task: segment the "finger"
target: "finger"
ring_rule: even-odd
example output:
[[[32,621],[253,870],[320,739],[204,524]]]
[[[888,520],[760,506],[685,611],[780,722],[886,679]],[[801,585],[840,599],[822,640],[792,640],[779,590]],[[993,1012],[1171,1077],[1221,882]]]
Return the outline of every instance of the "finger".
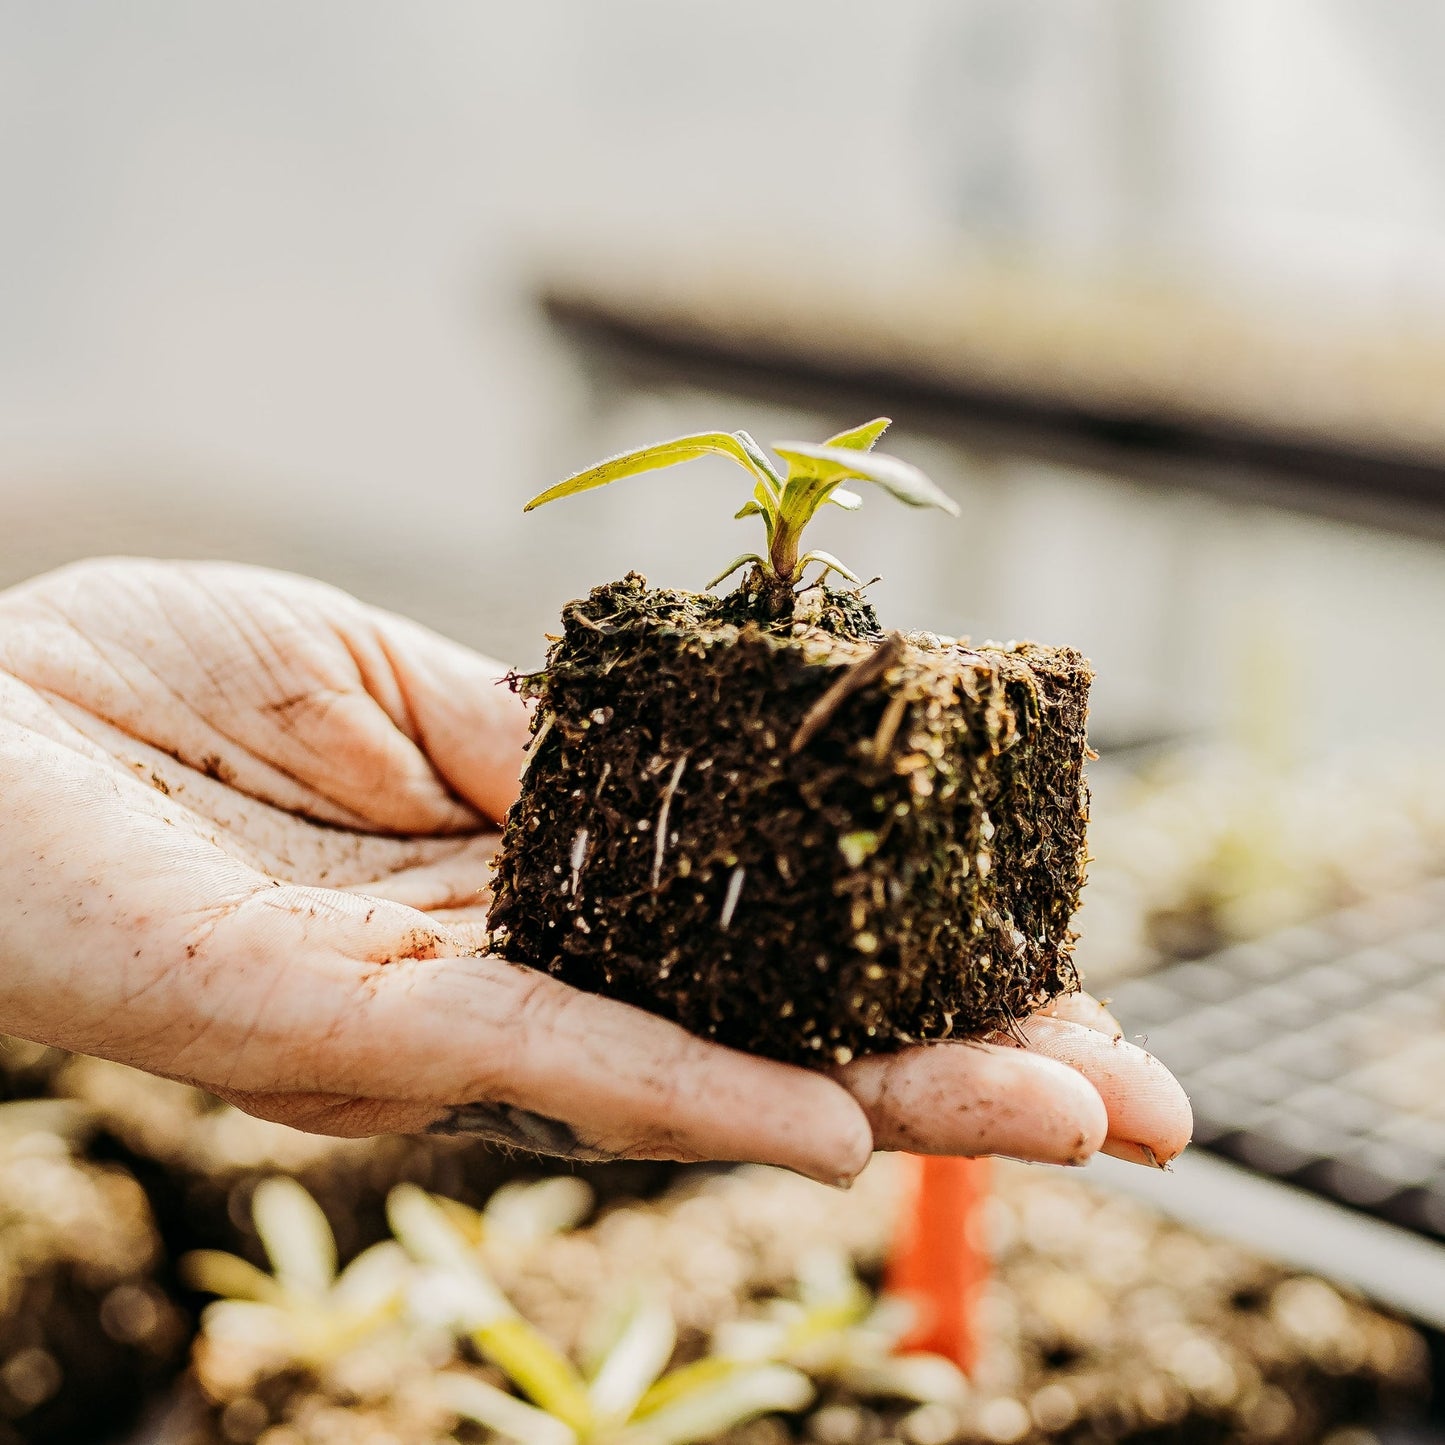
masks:
[[[836,1076],[860,1103],[872,1129],[876,1148],[927,1154],[972,1156],[1000,1154],[1031,1161],[1070,1164],[1084,1163],[1105,1141],[1108,1120],[1104,1104],[1091,1084],[1077,1072],[1043,1056],[986,1043],[954,1042],[913,1047],[896,1054],[866,1056],[843,1067]]]
[[[1122,1036],[1123,1029],[1106,1006],[1087,993],[1077,992],[1056,997],[1037,1011],[1045,1016],[1066,1020],[1114,1036]]]
[[[516,797],[530,725],[530,710],[507,683],[505,667],[404,618],[368,609],[374,641],[384,655],[419,744],[437,771],[459,796],[498,823]]]
[[[1162,1063],[1118,1034],[1108,1034],[1068,1020],[1036,1016],[1021,1024],[1021,1032],[1033,1054],[1075,1068],[1097,1091],[1108,1111],[1108,1138],[1104,1152],[1163,1168],[1183,1150],[1193,1133],[1192,1111],[1183,1088]]]

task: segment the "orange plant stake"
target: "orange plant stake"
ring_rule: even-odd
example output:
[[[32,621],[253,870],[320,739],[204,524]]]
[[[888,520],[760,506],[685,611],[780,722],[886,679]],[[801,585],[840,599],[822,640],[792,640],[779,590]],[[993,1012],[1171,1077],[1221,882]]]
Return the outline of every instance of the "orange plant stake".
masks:
[[[981,1207],[987,1195],[991,1172],[991,1160],[922,1156],[913,1158],[915,1176],[911,1202],[905,1207],[886,1271],[885,1289],[912,1302],[917,1312],[916,1324],[902,1343],[902,1350],[943,1354],[970,1375],[978,1361],[978,1301],[990,1269],[981,1234]]]

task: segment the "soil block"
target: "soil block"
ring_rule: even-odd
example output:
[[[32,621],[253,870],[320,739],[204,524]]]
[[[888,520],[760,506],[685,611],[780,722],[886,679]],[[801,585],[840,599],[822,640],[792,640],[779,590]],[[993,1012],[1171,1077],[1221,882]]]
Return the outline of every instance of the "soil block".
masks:
[[[1087,812],[1085,725],[1090,669],[1078,652],[1028,643],[975,647],[922,634],[883,634],[872,609],[855,594],[816,587],[800,595],[790,617],[769,617],[767,600],[742,588],[724,598],[652,588],[636,573],[568,606],[544,670],[512,681],[538,704],[521,796],[508,815],[494,883],[493,944],[501,955],[672,1018],[697,1034],[778,1059],[825,1065],[915,1041],[974,1036],[1002,1028],[1075,985],[1070,924],[1083,882]]]

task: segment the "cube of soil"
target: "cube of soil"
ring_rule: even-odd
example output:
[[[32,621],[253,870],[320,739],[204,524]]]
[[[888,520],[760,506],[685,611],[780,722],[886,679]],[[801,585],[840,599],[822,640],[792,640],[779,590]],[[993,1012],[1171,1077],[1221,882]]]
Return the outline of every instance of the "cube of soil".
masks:
[[[674,1019],[701,1036],[790,1061],[825,1064],[914,1041],[972,1036],[1006,1026],[1075,983],[1070,925],[1084,875],[1087,796],[1083,773],[1089,667],[1077,652],[1028,644],[979,647],[881,633],[871,609],[852,594],[812,589],[792,619],[770,620],[744,590],[722,599],[650,588],[635,573],[564,610],[565,629],[542,672],[514,681],[539,703],[522,795],[509,814],[497,865],[491,921],[499,954]]]

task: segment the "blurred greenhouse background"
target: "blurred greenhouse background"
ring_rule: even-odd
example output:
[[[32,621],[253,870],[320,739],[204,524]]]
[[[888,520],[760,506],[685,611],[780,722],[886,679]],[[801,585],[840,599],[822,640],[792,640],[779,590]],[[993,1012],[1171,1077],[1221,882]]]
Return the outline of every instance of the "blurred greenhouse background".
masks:
[[[850,0],[545,0],[531,4],[298,0],[0,0],[0,585],[100,552],[234,558],[315,574],[517,664],[535,664],[564,601],[634,568],[661,585],[696,587],[745,544],[728,534],[737,474],[711,461],[523,518],[527,496],[604,453],[703,426],[814,437],[888,409],[893,450],[925,466],[961,504],[956,523],[870,500],[863,516],[821,523],[819,540],[859,569],[886,624],[941,633],[1073,643],[1096,665],[1094,872],[1079,925],[1084,966],[1106,993],[1160,969],[1198,968],[1135,998],[1150,1027],[1197,1056],[1208,1143],[1246,1168],[1292,1180],[1430,1252],[1340,1268],[1345,1282],[1406,1313],[1445,1267],[1445,954],[1445,189],[1445,11],[1422,0],[897,0],[887,7]],[[1221,1014],[1231,981],[1256,967],[1328,1009],[1358,975],[1396,990],[1347,1058],[1322,1017],[1272,1020],[1242,1050],[1317,1029],[1314,1114],[1341,1120],[1353,1077],[1368,1091],[1404,1010],[1428,1037],[1416,1089],[1374,1094],[1348,1147],[1305,1128],[1272,1056],[1236,1060],[1176,1011]],[[1235,1174],[1178,1180],[1227,1221]],[[1284,1262],[1325,1272],[1334,1237],[1315,1250]],[[1036,1322],[1015,1300],[1008,1329],[1034,1340]],[[962,566],[981,532],[993,541],[985,568]],[[1298,1438],[1254,1424],[1239,1438]],[[1372,1365],[1392,1388],[1411,1371]]]
[[[1134,444],[1063,450],[1029,423],[902,408],[893,446],[938,474],[964,508],[951,527],[878,503],[822,539],[862,568],[886,621],[949,633],[1073,642],[1096,663],[1093,737],[1105,753],[1182,741],[1227,743],[1247,770],[1363,769],[1438,826],[1445,679],[1445,439],[1436,416],[1445,374],[1445,113],[1422,63],[1445,21],[1427,4],[1071,1],[861,4],[234,5],[9,3],[0,48],[0,582],[98,551],[236,557],[316,573],[517,663],[535,662],[562,601],[633,567],[668,585],[696,585],[739,547],[721,535],[736,483],[721,461],[523,519],[522,499],[598,454],[697,425],[746,426],[764,440],[847,422],[894,399],[880,387],[833,391],[765,370],[741,393],[672,359],[640,379],[546,322],[545,293],[746,342],[771,327],[784,354],[908,375],[986,351],[982,388],[1121,406],[1140,436],[1220,408],[1311,452],[1324,476]],[[985,529],[998,543],[986,572],[960,570],[961,539]],[[1355,845],[1348,819],[1331,824],[1336,872]]]
[[[242,5],[8,3],[0,7],[0,165],[7,218],[0,241],[0,566],[6,579],[96,549],[224,552],[320,571],[519,661],[533,659],[560,600],[633,566],[666,583],[694,584],[718,554],[707,471],[523,521],[518,503],[542,482],[674,422],[648,397],[599,418],[574,358],[540,320],[535,291],[556,270],[576,278],[616,257],[701,274],[829,270],[845,291],[1002,260],[1039,288],[1107,295],[1124,283],[1244,309],[1280,328],[1329,321],[1413,346],[1445,312],[1444,116],[1422,67],[1442,20],[1424,3],[967,3],[834,4]],[[957,577],[946,533],[879,506],[851,541],[884,609],[903,625],[1074,640],[1098,663],[1097,725],[1105,741],[1217,729],[1252,706],[1251,657],[1286,658],[1278,685],[1306,743],[1432,739],[1445,684],[1417,645],[1445,609],[1438,512],[1366,531],[1233,497],[1229,503],[1088,468],[958,450],[926,456],[966,504],[962,527],[1000,531],[997,576]],[[1383,676],[1408,669],[1417,705],[1381,708],[1340,683],[1339,658],[1367,649]],[[773,406],[708,398],[686,412],[767,435],[807,424],[782,388]]]

